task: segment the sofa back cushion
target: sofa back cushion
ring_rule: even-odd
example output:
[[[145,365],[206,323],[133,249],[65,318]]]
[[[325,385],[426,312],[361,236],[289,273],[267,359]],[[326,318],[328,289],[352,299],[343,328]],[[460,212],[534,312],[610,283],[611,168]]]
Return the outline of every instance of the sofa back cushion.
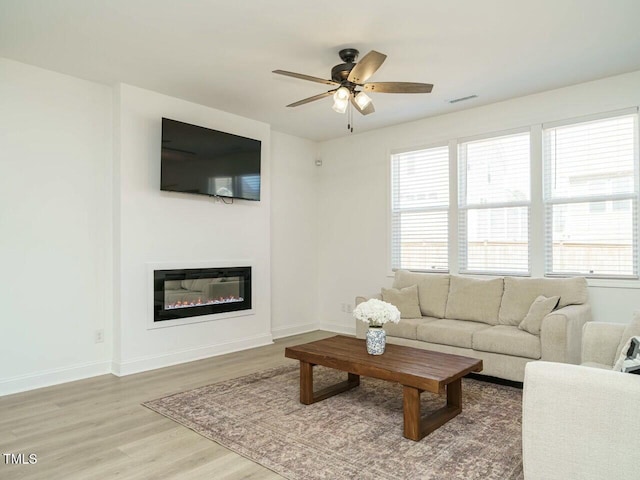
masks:
[[[501,277],[489,279],[479,279],[452,275],[450,279],[450,285],[445,318],[452,319],[476,321],[492,325],[498,325],[498,314],[503,293],[504,279]]]
[[[504,277],[504,292],[498,318],[499,324],[517,326],[524,319],[536,298],[541,295],[546,297],[561,296],[557,308],[561,308],[573,304],[584,304],[588,302],[587,280],[583,277],[553,279],[549,278],[532,278]]]
[[[417,285],[420,310],[423,316],[440,318],[444,318],[449,288],[450,276],[447,274],[432,274],[412,272],[404,270],[397,270],[393,284],[393,288],[400,289],[408,287],[413,285]]]

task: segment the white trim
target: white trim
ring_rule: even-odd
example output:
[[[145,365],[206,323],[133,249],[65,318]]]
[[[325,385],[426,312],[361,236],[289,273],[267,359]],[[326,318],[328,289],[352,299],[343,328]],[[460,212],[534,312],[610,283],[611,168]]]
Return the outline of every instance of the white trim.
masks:
[[[474,210],[491,209],[497,208],[526,207],[530,207],[530,201],[514,201],[510,202],[499,202],[479,204],[464,204],[459,206],[460,209]]]
[[[524,133],[530,133],[531,126],[524,126],[516,128],[485,133],[477,135],[466,137],[460,137],[456,139],[458,146],[464,143],[472,143],[478,141],[485,140],[497,137],[505,137],[517,135]]]
[[[634,191],[629,193],[603,195],[586,196],[566,197],[558,197],[551,199],[547,199],[545,203],[548,204],[563,204],[586,203],[593,203],[609,201],[630,200],[637,199],[637,195]]]
[[[356,332],[355,326],[348,327],[342,324],[333,323],[325,322],[320,322],[319,329],[325,331],[355,336]]]
[[[193,348],[175,351],[167,354],[146,356],[139,357],[124,361],[120,363],[113,362],[112,366],[114,375],[123,376],[156,369],[185,363],[211,357],[235,352],[248,349],[273,344],[273,339],[271,334],[263,334],[219,344],[202,346]]]
[[[459,177],[458,170],[458,142],[454,139],[449,141],[448,147],[449,147],[449,211],[448,225],[449,229],[448,256],[448,267],[449,272],[454,274],[458,273],[460,268],[459,247],[459,227],[458,220],[459,212],[458,181]]]
[[[12,394],[65,383],[111,373],[111,365],[109,361],[101,361],[99,362],[92,362],[66,367],[51,369],[36,373],[23,375],[0,380],[0,396]]]
[[[393,207],[392,202],[392,188],[391,184],[393,177],[392,169],[393,167],[393,163],[392,156],[402,152],[393,150],[387,150],[387,163],[385,183],[386,187],[386,243],[385,247],[386,255],[386,262],[387,276],[389,276],[389,271],[394,276],[392,246],[393,242],[392,237],[393,234],[392,229]]]
[[[605,288],[628,289],[640,289],[640,281],[631,279],[614,279],[610,278],[606,279],[597,278],[587,278],[588,287]]]
[[[541,128],[547,129],[576,124],[586,123],[615,117],[638,114],[638,106],[623,109],[592,114],[578,117],[543,123]]]
[[[537,124],[531,126],[530,143],[530,189],[531,201],[529,213],[529,269],[532,277],[544,277],[546,252],[545,247],[545,209],[543,197],[543,170],[542,151],[543,145],[542,128],[541,124]]]
[[[159,322],[154,322],[154,270],[160,270],[183,269],[208,268],[221,268],[247,266],[251,267],[252,273],[252,278],[255,273],[255,269],[254,260],[225,260],[193,262],[147,262],[147,330],[170,327],[206,322],[229,318],[245,316],[255,315],[256,301],[255,285],[252,285],[251,309],[207,315],[203,315],[172,320],[166,320]]]
[[[449,145],[449,141],[445,141],[432,144],[417,146],[410,147],[397,149],[393,149],[389,150],[388,159],[389,157],[389,164],[391,161],[391,156],[399,154],[416,152],[435,148],[446,147]]]
[[[283,327],[272,329],[272,333],[273,339],[277,339],[286,337],[310,332],[318,330],[319,328],[318,324],[314,323],[307,323],[309,324],[297,325],[293,326]]]

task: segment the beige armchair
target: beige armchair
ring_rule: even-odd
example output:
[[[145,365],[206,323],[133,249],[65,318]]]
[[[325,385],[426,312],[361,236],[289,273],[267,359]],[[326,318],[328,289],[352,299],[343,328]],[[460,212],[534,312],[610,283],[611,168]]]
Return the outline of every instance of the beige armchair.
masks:
[[[599,480],[636,478],[640,467],[640,453],[636,444],[640,427],[640,376],[613,371],[612,367],[617,358],[623,336],[629,336],[627,325],[596,322],[584,324],[582,350],[582,366],[550,362],[529,362],[525,369],[522,428],[524,480]]]

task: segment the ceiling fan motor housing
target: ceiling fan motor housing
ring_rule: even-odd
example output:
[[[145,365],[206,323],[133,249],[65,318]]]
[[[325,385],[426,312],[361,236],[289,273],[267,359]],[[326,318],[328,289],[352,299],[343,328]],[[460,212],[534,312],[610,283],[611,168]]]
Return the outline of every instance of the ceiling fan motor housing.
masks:
[[[333,81],[341,83],[346,82],[350,72],[355,67],[355,63],[342,63],[344,64],[339,64],[333,67],[331,71],[331,77]]]
[[[344,63],[334,66],[331,71],[331,76],[332,80],[341,83],[346,82],[348,75],[355,66],[355,62],[359,54],[359,50],[352,48],[347,48],[339,51],[339,55]],[[351,86],[347,85],[343,84],[343,86]]]

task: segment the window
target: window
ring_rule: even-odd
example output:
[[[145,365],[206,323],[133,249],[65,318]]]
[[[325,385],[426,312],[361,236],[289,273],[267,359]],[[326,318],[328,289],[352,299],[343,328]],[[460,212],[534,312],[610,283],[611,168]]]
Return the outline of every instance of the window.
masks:
[[[395,154],[391,156],[391,258],[392,268],[428,271],[448,271],[448,219],[449,197],[449,155],[447,146],[443,146],[416,151]]]
[[[638,277],[637,203],[638,199],[637,124],[637,113],[578,123],[544,127],[544,195],[546,230],[545,241],[547,274],[617,277]]]
[[[529,274],[529,222],[530,200],[530,132],[526,132],[459,143],[459,223],[460,271],[465,273]]]

